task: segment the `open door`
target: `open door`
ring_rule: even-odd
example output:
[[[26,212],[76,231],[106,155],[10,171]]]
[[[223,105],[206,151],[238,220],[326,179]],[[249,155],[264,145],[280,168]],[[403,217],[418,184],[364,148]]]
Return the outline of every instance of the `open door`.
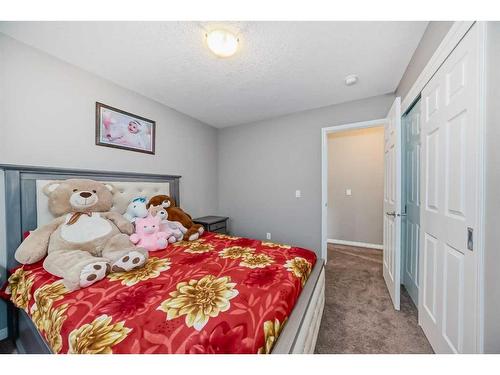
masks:
[[[383,239],[383,275],[396,311],[400,309],[400,273],[401,251],[401,138],[401,100],[398,96],[392,106],[387,116],[387,121],[385,125],[384,148],[384,200]]]

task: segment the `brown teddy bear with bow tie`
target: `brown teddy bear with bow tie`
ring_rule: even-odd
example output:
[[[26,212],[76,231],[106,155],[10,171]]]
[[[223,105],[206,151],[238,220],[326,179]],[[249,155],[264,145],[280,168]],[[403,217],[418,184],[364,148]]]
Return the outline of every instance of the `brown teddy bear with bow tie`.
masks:
[[[64,181],[54,181],[45,186],[43,191],[49,198],[49,209],[56,219],[32,232],[21,244],[16,251],[15,259],[22,264],[33,264],[46,256],[43,264],[45,269],[53,275],[63,278],[65,286],[71,290],[89,286],[102,279],[110,272],[124,272],[143,266],[148,258],[147,250],[134,246],[128,236],[134,232],[133,224],[118,213],[110,211],[112,207],[114,188],[111,184],[85,179],[69,179]]]

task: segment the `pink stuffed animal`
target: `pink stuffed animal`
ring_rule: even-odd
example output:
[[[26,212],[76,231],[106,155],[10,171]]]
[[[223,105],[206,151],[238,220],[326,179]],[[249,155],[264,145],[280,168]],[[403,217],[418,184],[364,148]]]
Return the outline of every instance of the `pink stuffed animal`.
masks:
[[[168,244],[168,238],[173,234],[161,231],[160,230],[160,217],[158,216],[154,217],[149,215],[145,218],[137,218],[135,222],[135,233],[130,236],[130,240],[136,245],[146,249],[149,251],[153,251],[162,250],[166,248]]]

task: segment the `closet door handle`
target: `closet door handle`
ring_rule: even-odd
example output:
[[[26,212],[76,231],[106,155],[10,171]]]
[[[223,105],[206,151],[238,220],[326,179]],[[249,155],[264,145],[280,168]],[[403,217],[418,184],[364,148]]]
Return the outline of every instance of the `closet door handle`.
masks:
[[[396,212],[394,211],[390,212],[386,212],[386,215],[389,216],[396,217]]]

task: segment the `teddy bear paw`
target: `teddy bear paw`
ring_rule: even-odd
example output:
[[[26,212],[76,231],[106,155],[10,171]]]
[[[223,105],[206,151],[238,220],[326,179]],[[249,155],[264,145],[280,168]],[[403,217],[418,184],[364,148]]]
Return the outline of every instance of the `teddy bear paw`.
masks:
[[[191,241],[197,240],[199,238],[200,234],[198,232],[196,233],[195,233],[190,236],[189,236],[188,240]]]
[[[92,263],[88,265],[83,268],[80,274],[80,280],[79,284],[81,288],[87,287],[102,279],[110,272],[110,266],[107,262],[98,262]]]
[[[135,268],[141,267],[146,261],[145,255],[137,251],[131,251],[123,256],[113,263],[111,267],[111,272],[126,272],[131,270]]]
[[[203,226],[202,226],[198,228],[198,232],[201,236],[203,234],[205,230]]]

